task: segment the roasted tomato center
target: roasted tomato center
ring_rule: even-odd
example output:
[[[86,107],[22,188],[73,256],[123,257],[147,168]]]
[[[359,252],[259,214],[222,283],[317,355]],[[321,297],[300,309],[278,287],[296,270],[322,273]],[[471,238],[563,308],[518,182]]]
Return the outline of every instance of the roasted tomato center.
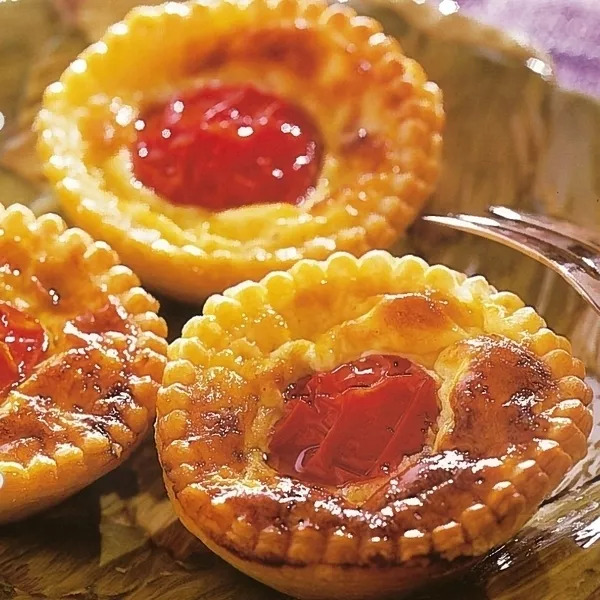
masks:
[[[248,85],[231,85],[215,84],[174,97],[164,105],[151,107],[136,123],[137,137],[133,153],[133,167],[136,178],[175,204],[194,205],[217,211],[253,204],[281,202],[299,204],[314,187],[321,166],[322,144],[319,131],[310,117],[300,108]]]
[[[337,486],[387,474],[395,468],[403,458],[421,451],[425,443],[428,430],[439,414],[435,380],[421,368],[405,358],[387,355],[372,355],[344,364],[331,371],[306,377],[289,386],[284,394],[286,414],[278,423],[270,444],[269,463],[282,474],[310,482]]]
[[[28,377],[35,366],[40,360],[48,345],[47,337],[44,330],[37,320],[24,312],[0,301],[0,393],[4,392],[14,384]]]

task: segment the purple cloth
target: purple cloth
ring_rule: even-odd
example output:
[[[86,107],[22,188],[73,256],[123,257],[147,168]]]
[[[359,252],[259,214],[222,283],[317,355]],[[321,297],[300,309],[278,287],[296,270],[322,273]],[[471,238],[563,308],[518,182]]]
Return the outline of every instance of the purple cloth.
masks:
[[[600,96],[600,0],[429,0],[434,4],[438,4],[442,13],[459,12],[500,28],[525,40],[532,45],[549,53],[554,61],[556,76],[561,85],[568,88]]]

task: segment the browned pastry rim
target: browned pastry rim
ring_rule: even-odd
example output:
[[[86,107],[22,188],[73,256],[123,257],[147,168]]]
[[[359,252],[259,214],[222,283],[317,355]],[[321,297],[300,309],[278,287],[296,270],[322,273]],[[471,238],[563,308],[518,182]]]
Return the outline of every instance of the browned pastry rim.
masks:
[[[156,313],[159,303],[139,286],[139,279],[127,268],[119,264],[117,255],[103,242],[95,242],[80,229],[68,229],[59,216],[48,214],[37,218],[21,204],[5,208],[0,206],[0,241],[2,301],[26,312],[40,322],[48,339],[48,350],[28,378],[17,383],[0,398],[0,523],[21,518],[58,502],[122,463],[145,435],[154,418],[156,394],[166,359],[166,324]]]
[[[584,365],[572,356],[569,342],[547,328],[542,318],[512,293],[497,291],[481,277],[468,277],[440,265],[430,266],[415,257],[396,258],[377,250],[357,259],[340,252],[324,262],[303,261],[288,271],[273,273],[258,283],[244,283],[208,300],[203,316],[192,319],[172,346],[158,402],[157,443],[167,487],[182,522],[212,549],[249,574],[281,590],[305,598],[364,598],[403,589],[444,569],[442,562],[479,555],[514,536],[574,463],[585,455],[593,418],[588,407],[593,393],[584,382]],[[282,389],[308,373],[327,370],[368,351],[404,355],[428,370],[438,382],[440,413],[434,437],[420,454],[407,458],[391,476],[340,488],[316,487],[276,473],[267,462],[271,432],[282,414]]]

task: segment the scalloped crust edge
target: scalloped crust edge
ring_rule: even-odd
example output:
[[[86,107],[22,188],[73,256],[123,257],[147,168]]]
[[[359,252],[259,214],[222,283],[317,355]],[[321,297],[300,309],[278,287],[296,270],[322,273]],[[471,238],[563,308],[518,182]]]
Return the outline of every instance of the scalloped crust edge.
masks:
[[[427,557],[418,558],[399,564],[378,566],[373,564],[365,566],[349,565],[314,564],[306,565],[274,564],[243,558],[220,545],[211,538],[188,517],[173,491],[170,481],[163,476],[168,495],[178,517],[184,526],[215,554],[243,573],[262,583],[294,598],[305,600],[366,600],[390,597],[399,600],[418,588],[422,587],[424,581],[435,582],[451,575],[455,575],[480,561],[483,557],[462,557],[451,562],[438,558],[432,561]]]

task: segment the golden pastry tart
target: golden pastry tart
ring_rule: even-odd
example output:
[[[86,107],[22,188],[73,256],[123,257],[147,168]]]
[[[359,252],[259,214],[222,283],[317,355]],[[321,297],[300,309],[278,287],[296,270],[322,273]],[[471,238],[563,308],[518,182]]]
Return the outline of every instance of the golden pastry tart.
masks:
[[[0,523],[23,517],[60,501],[120,464],[143,438],[153,421],[156,395],[166,360],[166,324],[156,313],[158,303],[138,285],[138,279],[128,268],[118,264],[117,255],[103,242],[94,242],[80,229],[68,229],[59,217],[49,214],[36,218],[25,206],[13,205],[0,209]]]
[[[257,279],[274,269],[287,268],[303,257],[323,259],[338,249],[358,255],[373,247],[388,247],[416,216],[433,187],[438,173],[443,115],[440,92],[416,62],[404,56],[397,42],[384,34],[377,21],[357,15],[348,7],[312,0],[197,1],[136,8],[83,53],[47,91],[38,120],[39,146],[48,178],[55,184],[68,220],[110,243],[148,285],[172,295],[196,300],[246,279]]]
[[[511,292],[498,292],[481,277],[470,277],[411,256],[396,259],[383,251],[372,251],[359,258],[337,252],[324,262],[302,260],[286,272],[273,272],[257,283],[245,282],[207,300],[202,316],[191,319],[171,347],[157,406],[156,440],[168,492],[182,523],[218,554],[249,575],[295,597],[361,599],[405,591],[508,540],[527,521],[573,465],[585,455],[593,417],[588,407],[593,393],[584,382],[584,365],[572,356],[569,342],[546,328],[544,320]]]

